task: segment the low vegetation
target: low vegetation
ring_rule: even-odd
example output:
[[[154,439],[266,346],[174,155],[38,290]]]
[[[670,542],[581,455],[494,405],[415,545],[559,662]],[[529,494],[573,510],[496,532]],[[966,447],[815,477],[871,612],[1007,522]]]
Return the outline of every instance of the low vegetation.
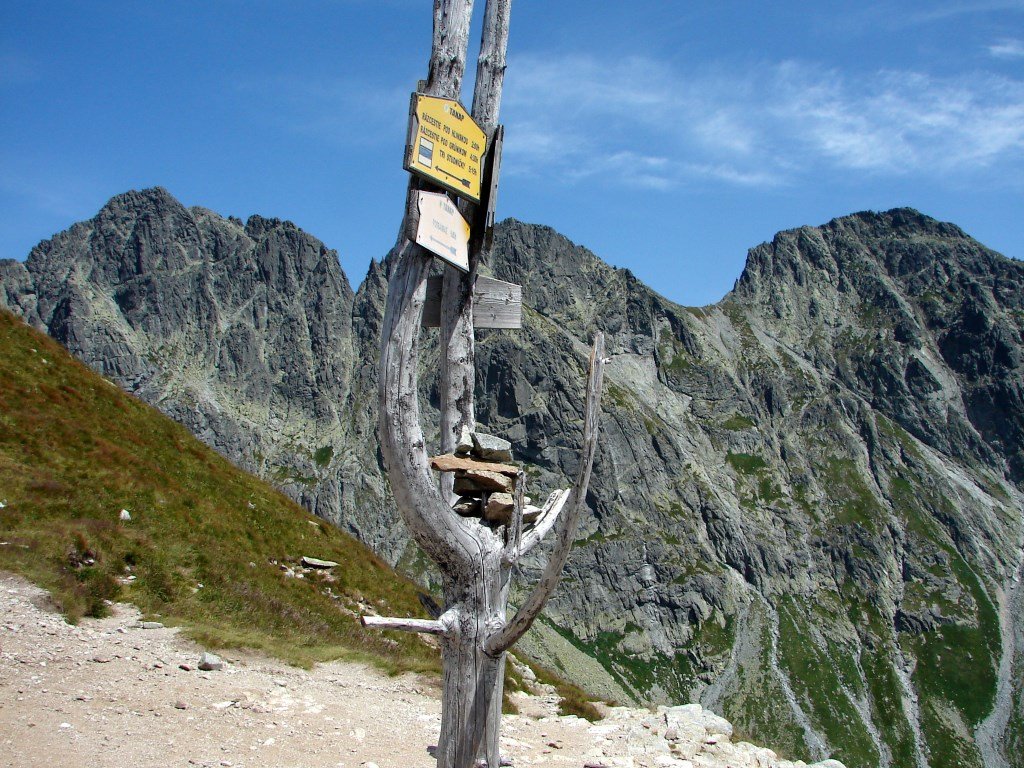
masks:
[[[438,669],[437,651],[418,636],[363,630],[355,617],[364,610],[399,615],[421,615],[416,585],[400,576],[353,538],[317,519],[266,484],[241,471],[198,441],[185,429],[72,360],[58,344],[0,312],[0,503],[0,568],[21,573],[47,589],[70,621],[104,614],[112,600],[128,600],[167,624],[182,624],[190,635],[208,646],[248,647],[269,652],[299,665],[338,657],[368,659],[391,671]],[[304,555],[335,561],[341,565],[328,571],[303,570],[299,561]]]

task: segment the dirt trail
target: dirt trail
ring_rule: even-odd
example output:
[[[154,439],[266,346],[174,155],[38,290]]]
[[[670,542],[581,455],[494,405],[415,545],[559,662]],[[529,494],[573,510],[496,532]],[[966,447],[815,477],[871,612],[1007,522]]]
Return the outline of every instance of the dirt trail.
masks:
[[[412,675],[390,678],[366,666],[331,662],[306,672],[254,654],[226,653],[224,670],[204,672],[197,669],[202,650],[171,629],[143,624],[134,608],[117,604],[111,617],[70,626],[51,608],[44,592],[17,577],[0,573],[0,767],[82,768],[165,766],[335,768],[376,765],[380,768],[432,768],[435,764],[427,749],[436,743],[440,716],[438,690],[431,681]],[[556,715],[556,696],[543,693],[518,699],[523,715],[505,717],[501,750],[517,765],[695,768],[788,768],[804,765],[777,759],[771,751],[728,740],[725,721],[695,707],[678,710],[660,713],[616,707],[598,724]]]

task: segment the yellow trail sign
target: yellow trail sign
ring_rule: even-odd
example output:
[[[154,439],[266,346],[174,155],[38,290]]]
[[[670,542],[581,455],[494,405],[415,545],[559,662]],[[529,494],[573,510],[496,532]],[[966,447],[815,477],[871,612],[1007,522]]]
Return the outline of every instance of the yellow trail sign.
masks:
[[[470,201],[479,203],[481,195],[481,183],[486,145],[486,135],[458,101],[414,93],[413,97],[404,168],[439,185]]]

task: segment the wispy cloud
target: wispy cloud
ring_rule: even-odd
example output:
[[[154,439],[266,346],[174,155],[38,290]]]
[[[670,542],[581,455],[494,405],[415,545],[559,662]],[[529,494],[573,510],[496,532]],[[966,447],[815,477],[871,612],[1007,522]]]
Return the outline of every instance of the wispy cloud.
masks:
[[[395,137],[404,135],[410,89],[351,77],[340,77],[313,79],[282,76],[238,81],[231,85],[248,100],[255,120],[268,123],[288,132],[311,136],[328,144],[348,146],[368,146],[394,142]]]
[[[854,78],[836,71],[794,61],[735,70],[676,71],[659,62],[638,58],[609,63],[595,58],[574,56],[559,59],[522,57],[510,65],[505,110],[509,127],[506,150],[514,160],[506,168],[573,183],[583,179],[612,179],[619,184],[650,189],[670,189],[698,181],[761,187],[789,184],[806,174],[833,173],[931,177],[970,173],[1010,161],[1024,161],[1024,82],[984,72],[952,79],[905,71],[882,71]]]
[[[962,0],[958,2],[948,2],[926,10],[911,11],[905,14],[903,18],[916,23],[926,23],[945,20],[958,17],[1009,11],[1024,11],[1024,0],[991,0],[987,1],[973,0]]]
[[[1024,58],[1024,41],[1017,39],[1004,39],[988,46],[988,51],[991,56],[998,59],[1004,59],[1008,60]]]

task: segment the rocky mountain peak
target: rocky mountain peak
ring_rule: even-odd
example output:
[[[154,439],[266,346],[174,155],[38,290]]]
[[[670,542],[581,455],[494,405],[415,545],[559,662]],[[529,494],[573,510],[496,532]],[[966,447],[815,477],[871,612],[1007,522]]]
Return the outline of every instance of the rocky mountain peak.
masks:
[[[737,298],[752,298],[761,293],[775,291],[790,283],[803,286],[810,280],[823,286],[832,285],[842,292],[871,285],[872,278],[887,278],[901,283],[908,288],[924,279],[945,279],[960,271],[982,280],[1020,268],[1020,264],[987,249],[953,224],[938,221],[910,208],[899,208],[880,213],[862,212],[835,219],[820,227],[806,226],[778,233],[772,241],[751,249],[744,269],[733,293]]]

